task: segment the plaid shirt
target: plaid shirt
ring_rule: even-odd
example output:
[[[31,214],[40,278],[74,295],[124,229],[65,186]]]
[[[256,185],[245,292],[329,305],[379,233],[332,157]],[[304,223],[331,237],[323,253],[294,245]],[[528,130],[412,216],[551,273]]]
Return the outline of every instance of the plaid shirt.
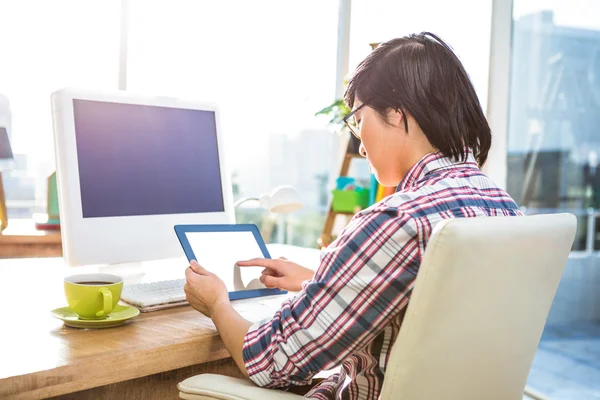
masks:
[[[308,385],[315,373],[341,366],[340,371],[315,386],[305,397],[319,399],[376,399],[380,394],[392,346],[398,334],[412,291],[427,242],[435,225],[445,218],[521,215],[518,207],[508,194],[497,186],[479,170],[472,153],[468,153],[467,162],[450,160],[439,153],[425,155],[407,174],[394,194],[355,215],[333,243],[322,252],[320,265],[312,281],[304,282],[302,291],[294,298],[285,301],[272,319],[254,324],[244,338],[243,356],[250,379],[259,386],[271,388],[285,388],[295,385]]]

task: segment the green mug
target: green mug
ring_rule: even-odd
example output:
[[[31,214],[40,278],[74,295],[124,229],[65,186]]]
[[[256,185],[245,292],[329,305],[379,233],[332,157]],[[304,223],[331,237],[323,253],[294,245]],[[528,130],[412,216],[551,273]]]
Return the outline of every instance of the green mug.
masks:
[[[78,315],[80,319],[105,319],[108,315],[118,303],[120,299],[123,286],[123,282],[122,278],[116,275],[101,273],[96,273],[92,274],[82,274],[69,276],[64,279],[64,288],[65,294],[69,307]]]

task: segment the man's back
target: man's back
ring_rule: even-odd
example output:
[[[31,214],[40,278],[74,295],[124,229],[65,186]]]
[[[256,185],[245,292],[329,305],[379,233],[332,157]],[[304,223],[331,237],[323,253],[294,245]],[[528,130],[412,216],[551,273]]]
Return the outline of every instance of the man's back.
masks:
[[[297,298],[282,308],[282,313],[263,329],[255,326],[249,331],[244,350],[252,361],[247,364],[250,377],[262,386],[283,387],[290,383],[299,384],[308,382],[314,373],[342,365],[341,371],[315,386],[306,396],[317,398],[377,398],[380,392],[391,348],[398,334],[427,242],[435,225],[446,218],[506,215],[522,215],[514,201],[479,170],[473,156],[469,153],[466,162],[455,162],[438,153],[427,155],[410,170],[400,184],[396,193],[356,215],[335,241],[323,251],[321,264],[312,282],[307,283]],[[263,348],[264,343],[252,346],[264,340],[274,340],[272,333],[273,324],[278,325],[277,345],[270,348],[271,354],[254,353],[253,348]],[[274,359],[279,368],[261,368],[273,363],[263,363],[265,356]]]

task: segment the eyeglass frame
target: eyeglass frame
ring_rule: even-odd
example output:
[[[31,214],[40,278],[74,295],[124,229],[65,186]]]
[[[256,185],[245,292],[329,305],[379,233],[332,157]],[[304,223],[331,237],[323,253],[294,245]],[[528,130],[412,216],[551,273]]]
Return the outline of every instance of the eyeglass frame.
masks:
[[[366,106],[368,104],[365,102],[353,110],[347,115],[342,119],[350,131],[357,139],[361,140],[360,134],[359,131],[355,132],[353,126],[347,121],[357,112],[362,108]]]

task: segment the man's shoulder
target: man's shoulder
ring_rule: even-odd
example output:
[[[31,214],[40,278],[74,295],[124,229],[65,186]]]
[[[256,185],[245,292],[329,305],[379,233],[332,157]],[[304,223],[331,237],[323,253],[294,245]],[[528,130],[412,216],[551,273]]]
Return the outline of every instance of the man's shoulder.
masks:
[[[412,216],[414,212],[418,210],[420,205],[433,199],[437,192],[443,190],[448,187],[438,183],[434,183],[415,187],[411,187],[399,190],[367,208],[360,211],[358,214],[366,217],[373,216],[373,214],[382,214],[392,218],[396,218],[405,219]]]
[[[396,218],[404,220],[422,217],[449,208],[453,208],[459,205],[463,207],[474,206],[487,206],[490,199],[503,200],[507,203],[513,203],[512,198],[502,189],[498,186],[488,177],[477,169],[476,173],[465,175],[444,174],[440,176],[430,176],[425,178],[416,185],[399,190],[369,207],[359,212],[357,216],[369,218],[376,214],[381,214],[391,218]]]

